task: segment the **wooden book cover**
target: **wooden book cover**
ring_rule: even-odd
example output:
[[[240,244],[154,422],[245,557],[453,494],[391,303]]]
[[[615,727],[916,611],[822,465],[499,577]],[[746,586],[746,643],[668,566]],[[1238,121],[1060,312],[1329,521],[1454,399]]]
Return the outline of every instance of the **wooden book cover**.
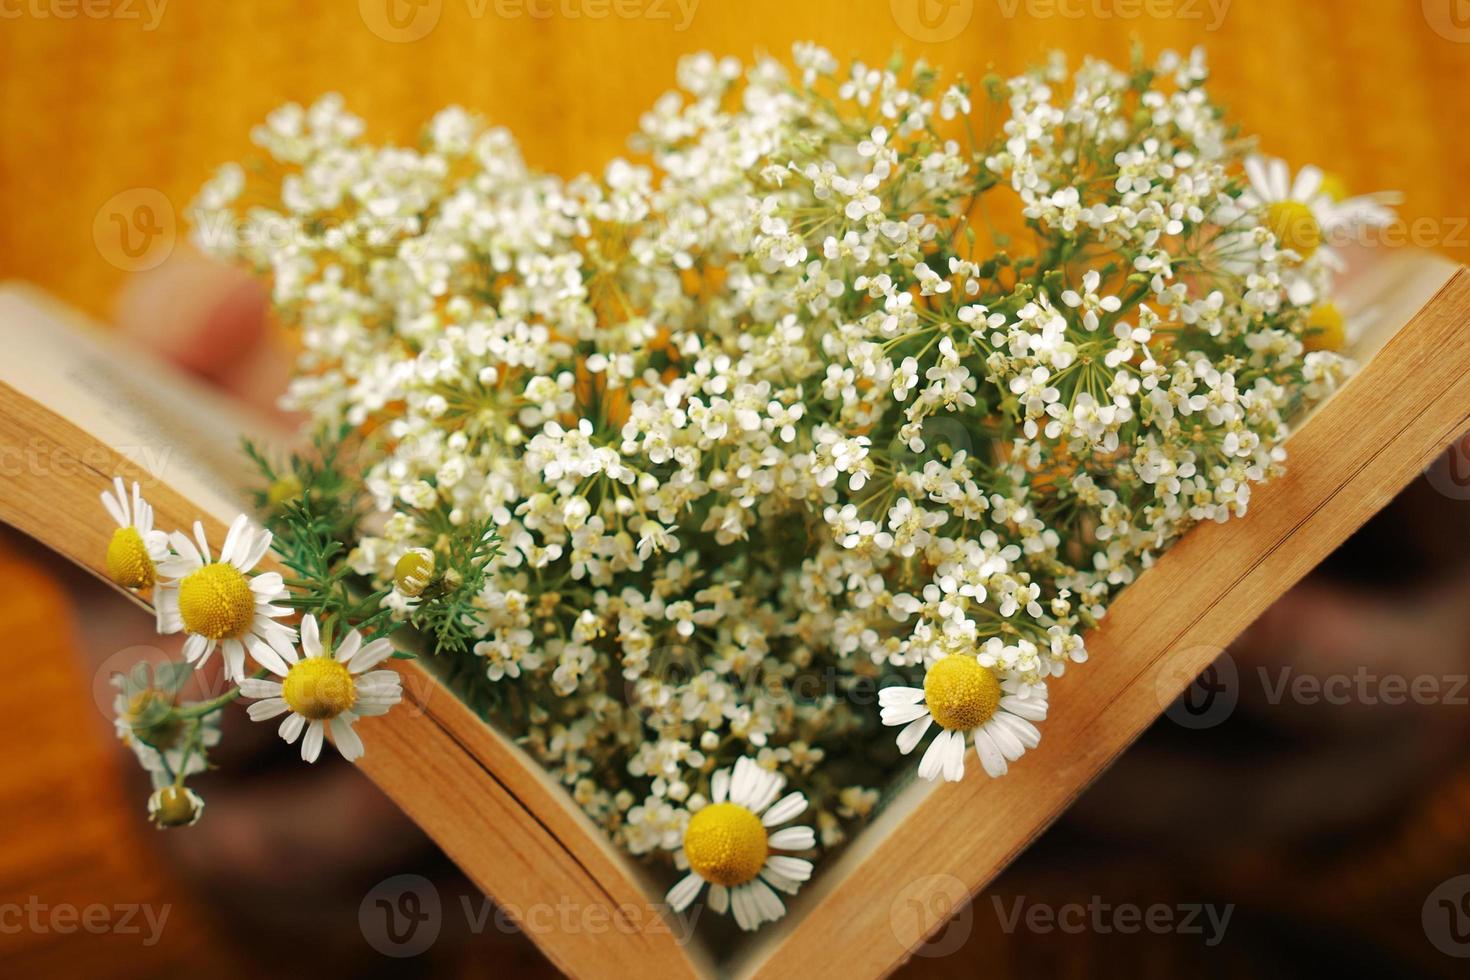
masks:
[[[1288,443],[1288,474],[1257,489],[1247,518],[1197,527],[1114,601],[1103,624],[1088,637],[1089,671],[1056,684],[1045,739],[1003,782],[974,778],[951,784],[912,783],[895,791],[872,823],[804,889],[783,921],[732,949],[708,950],[662,902],[663,888],[605,838],[530,757],[467,709],[432,673],[432,659],[401,662],[407,708],[362,723],[367,752],[358,765],[435,839],[472,880],[517,920],[543,906],[579,909],[571,926],[526,929],[558,967],[573,975],[873,976],[889,972],[1004,868],[1255,618],[1396,494],[1470,424],[1470,273],[1441,258],[1400,252],[1384,257],[1350,283],[1345,303],[1373,313],[1371,326],[1350,351],[1361,365],[1353,380],[1299,425]],[[241,434],[270,435],[267,428],[169,368],[123,349],[48,298],[23,286],[0,287],[0,331],[8,349],[0,364],[0,518],[102,578],[109,529],[97,498],[115,474],[140,481],[163,526],[185,526],[198,517],[216,540],[238,510],[248,473],[238,449]]]

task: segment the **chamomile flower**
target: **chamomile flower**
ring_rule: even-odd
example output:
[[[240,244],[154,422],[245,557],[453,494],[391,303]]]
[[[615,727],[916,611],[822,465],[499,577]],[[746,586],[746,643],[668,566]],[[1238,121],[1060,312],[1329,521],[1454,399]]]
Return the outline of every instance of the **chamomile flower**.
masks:
[[[682,911],[697,898],[706,884],[710,885],[709,907],[721,915],[731,909],[740,928],[749,931],[783,916],[786,909],[776,891],[792,894],[812,875],[812,862],[773,851],[810,849],[816,842],[811,827],[789,827],[774,831],[770,829],[793,819],[805,811],[809,802],[801,792],[792,792],[777,800],[786,779],[765,769],[751,759],[742,756],[733,768],[716,771],[711,780],[712,802],[693,814],[683,834],[683,848],[676,861],[690,872],[670,889],[666,898],[674,912]]]
[[[1271,230],[1281,247],[1290,249],[1304,260],[1312,258],[1322,246],[1329,245],[1343,233],[1365,227],[1381,227],[1392,223],[1396,215],[1387,205],[1395,199],[1389,195],[1370,195],[1338,199],[1324,182],[1324,173],[1315,166],[1304,166],[1293,178],[1286,161],[1252,155],[1243,162],[1251,186],[1241,199],[1242,207],[1261,210],[1263,224]],[[1335,265],[1330,247],[1323,257]]]
[[[150,685],[141,686],[130,682],[126,675],[119,675],[112,680],[118,692],[114,697],[114,730],[118,738],[132,750],[140,765],[149,775],[155,790],[171,785],[181,773],[185,778],[204,772],[208,767],[208,752],[219,744],[222,735],[219,714],[208,714],[198,720],[199,728],[190,740],[184,722],[176,718],[170,709],[175,701],[173,695]]]
[[[217,561],[213,560],[201,523],[194,524],[194,541],[179,531],[169,536],[175,554],[158,564],[159,573],[170,580],[160,581],[154,599],[160,633],[187,632],[183,651],[185,659],[197,667],[206,662],[217,646],[222,646],[227,680],[243,679],[246,650],[262,666],[284,672],[284,656],[292,650],[296,632],[275,620],[290,614],[288,607],[273,604],[288,595],[281,574],[274,572],[248,575],[265,555],[272,541],[272,533],[252,525],[244,514],[232,523]]]
[[[1038,746],[1041,734],[1032,722],[1044,720],[1047,708],[1046,696],[1034,685],[1029,687],[1013,680],[1000,680],[992,669],[983,666],[975,656],[955,654],[943,657],[929,666],[922,688],[895,686],[880,690],[881,721],[888,726],[905,726],[896,739],[902,753],[911,753],[932,724],[936,723],[942,728],[920,761],[919,776],[931,780],[942,774],[946,782],[962,779],[965,736],[969,733],[984,770],[994,778],[1006,774],[1008,762],[1017,761],[1026,750]]]
[[[117,584],[130,589],[146,589],[153,585],[157,576],[157,565],[168,555],[167,534],[153,528],[153,508],[142,498],[139,483],[133,482],[130,496],[121,477],[114,477],[113,491],[103,491],[100,495],[103,505],[118,525],[107,548],[105,561],[109,577]]]
[[[280,677],[280,681],[247,677],[240,685],[243,696],[256,700],[247,711],[253,721],[265,721],[289,712],[278,731],[283,739],[292,744],[305,732],[300,754],[306,762],[317,760],[328,727],[333,741],[343,758],[353,762],[364,754],[363,742],[352,727],[357,718],[384,714],[402,698],[401,680],[396,670],[371,670],[392,655],[395,647],[385,637],[364,645],[359,631],[350,630],[338,645],[334,655],[324,647],[316,618],[308,614],[301,623],[301,643],[305,656],[299,658],[294,648],[287,650],[284,663],[264,665]]]

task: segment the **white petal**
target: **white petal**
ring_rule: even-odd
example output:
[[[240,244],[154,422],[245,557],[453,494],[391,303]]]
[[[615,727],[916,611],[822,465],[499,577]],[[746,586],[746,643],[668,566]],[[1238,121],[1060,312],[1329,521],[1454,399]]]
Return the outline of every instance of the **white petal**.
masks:
[[[705,882],[697,873],[691,872],[669,889],[665,899],[673,911],[678,912],[686,908],[698,897],[699,893]]]
[[[797,817],[807,809],[808,802],[805,796],[798,790],[789,794],[770,807],[762,816],[762,824],[767,827],[772,827],[786,822]]]
[[[785,877],[799,882],[808,880],[811,876],[814,867],[812,861],[786,855],[770,855],[767,860],[767,865]]]
[[[815,834],[812,828],[804,826],[783,828],[771,834],[768,839],[768,844],[772,849],[792,851],[800,851],[807,850],[815,846]]]
[[[315,657],[323,655],[320,639],[319,627],[314,615],[308,614],[303,618],[300,628],[300,638],[303,651],[309,657]]]
[[[1290,190],[1290,170],[1285,161],[1278,158],[1272,158],[1267,161],[1267,168],[1272,201],[1287,200]]]
[[[909,723],[898,735],[897,744],[902,754],[906,755],[912,752],[931,725],[933,721],[932,717],[926,712],[923,716]]]
[[[278,733],[288,743],[294,743],[307,723],[307,719],[300,715],[292,713],[279,726]]]
[[[880,689],[879,694],[879,700],[880,706],[917,703],[923,700],[924,692],[922,688],[899,686],[891,686]]]
[[[264,529],[257,528],[249,550],[239,557],[235,566],[242,571],[247,571],[255,567],[268,551],[273,538],[272,533]]]
[[[284,590],[284,580],[279,572],[264,572],[253,577],[250,581],[251,590],[259,598],[272,599],[279,596]]]
[[[1039,729],[1028,721],[1011,714],[1003,712],[996,715],[991,723],[1004,725],[1027,749],[1034,749],[1039,745],[1041,737]]]
[[[288,706],[284,699],[279,697],[273,697],[251,703],[246,710],[250,719],[257,722],[271,719],[276,717],[288,710]]]
[[[248,519],[246,515],[240,513],[231,523],[220,553],[220,562],[233,564],[233,560],[237,549],[241,543],[242,536],[248,536]]]
[[[713,802],[721,803],[726,801],[731,781],[729,769],[721,769],[714,773],[711,783],[711,791]]]
[[[717,914],[723,915],[727,913],[729,908],[729,891],[725,886],[714,884],[711,888],[708,902],[709,908]]]
[[[154,599],[157,631],[161,634],[170,634],[179,632],[182,628],[182,622],[178,606],[178,589],[160,584],[154,591]]]
[[[313,719],[307,727],[306,734],[302,742],[301,756],[304,761],[314,763],[319,756],[324,739],[325,727],[322,721]]]
[[[791,879],[768,865],[759,872],[759,877],[776,890],[795,895],[799,890],[801,882]]]
[[[212,562],[211,555],[206,536],[201,521],[195,521],[193,528],[195,540],[198,546],[198,551],[204,564],[208,564]]]
[[[392,656],[395,651],[392,641],[387,638],[381,638],[363,646],[358,652],[351,657],[347,664],[349,670],[352,674],[357,674],[375,667]]]
[[[755,794],[758,788],[759,768],[753,761],[745,757],[741,757],[735,763],[730,789],[730,801],[742,805],[748,805],[747,801]]]
[[[920,777],[927,780],[933,780],[939,777],[944,768],[944,756],[945,748],[949,743],[949,737],[952,733],[948,731],[942,731],[931,743],[921,759],[918,771]]]
[[[354,762],[363,755],[365,750],[361,739],[352,726],[350,713],[345,713],[332,719],[330,723],[331,732],[335,746],[344,759],[350,762]]]
[[[350,630],[342,639],[335,652],[335,659],[340,663],[347,664],[360,649],[362,641],[361,633],[356,630]]]
[[[278,676],[284,677],[289,669],[288,663],[270,645],[255,634],[249,634],[245,642],[253,659],[260,665]]]
[[[949,740],[949,747],[944,750],[944,780],[951,782],[956,782],[962,780],[964,773],[964,752],[965,746],[963,732],[953,731]]]
[[[204,564],[204,560],[198,549],[190,538],[182,532],[174,531],[169,536],[169,541],[173,549],[177,553],[185,571],[179,572],[169,572],[170,577],[180,577],[188,571],[196,570]],[[173,565],[169,561],[166,565]]]
[[[231,638],[226,638],[222,643],[224,662],[224,675],[227,680],[238,682],[245,677],[245,648],[241,641]]]
[[[880,711],[880,718],[883,725],[890,726],[905,725],[919,718],[929,716],[927,705],[920,703],[912,704],[900,704],[882,707]]]
[[[144,536],[144,544],[150,558],[157,565],[168,557],[168,539],[167,534],[159,530],[150,530]]]
[[[212,648],[212,643],[205,636],[198,634],[190,634],[185,641],[182,651],[182,655],[187,662],[198,664],[204,659]]]
[[[105,490],[100,493],[100,499],[108,513],[119,527],[125,527],[131,524],[124,504],[120,504],[118,499],[114,499],[113,494],[109,491]],[[120,500],[126,499],[122,494],[122,482],[120,477],[115,478]]]
[[[246,678],[240,682],[239,686],[243,696],[251,699],[280,698],[283,689],[281,683],[264,679]]]
[[[1292,186],[1290,194],[1292,199],[1301,202],[1307,202],[1317,195],[1323,181],[1323,172],[1317,167],[1313,165],[1306,165],[1298,173]]]
[[[983,734],[988,735],[1004,757],[1009,761],[1014,761],[1020,758],[1025,752],[1025,747],[1015,735],[1005,726],[993,718],[982,727]],[[977,737],[982,732],[977,732]]]
[[[1006,696],[1000,700],[999,705],[1003,710],[1017,716],[1033,721],[1045,720],[1047,711],[1047,702],[1043,700],[1026,698],[1015,696]]]
[[[1266,199],[1270,197],[1270,185],[1263,159],[1255,154],[1246,158],[1244,162],[1244,167],[1253,189],[1259,197]]]
[[[985,771],[993,778],[998,778],[1005,775],[1008,770],[1005,758],[985,731],[981,729],[974,732],[974,740],[977,754]]]
[[[761,921],[776,921],[784,915],[785,907],[780,898],[770,887],[767,883],[757,878],[747,885],[756,909]]]
[[[749,892],[749,885],[745,884],[731,889],[731,905],[737,925],[744,931],[753,931],[759,924],[759,919]]]

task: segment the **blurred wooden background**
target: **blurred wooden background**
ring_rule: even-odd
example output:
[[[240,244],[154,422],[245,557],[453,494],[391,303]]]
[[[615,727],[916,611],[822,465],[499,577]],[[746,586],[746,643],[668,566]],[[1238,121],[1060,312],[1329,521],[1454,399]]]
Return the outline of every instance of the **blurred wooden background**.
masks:
[[[621,150],[641,111],[670,86],[678,57],[697,50],[745,56],[758,49],[784,56],[793,40],[815,39],[837,54],[880,62],[897,49],[970,76],[1014,72],[1053,49],[1123,60],[1134,38],[1149,48],[1206,46],[1214,69],[1213,92],[1269,153],[1325,166],[1355,191],[1402,189],[1408,238],[1470,262],[1470,23],[1463,0],[1007,0],[255,0],[245,3],[25,0],[0,10],[0,277],[29,280],[105,319],[133,261],[108,235],[113,202],[152,192],[165,225],[217,165],[247,153],[249,128],[280,103],[340,90],[375,138],[408,141],[436,108],[457,102],[513,129],[530,164],[567,174],[598,167]],[[109,731],[92,705],[90,670],[76,660],[66,597],[26,554],[0,540],[0,732],[8,749],[0,763],[0,904],[40,894],[53,902],[174,902],[167,942],[126,947],[127,973],[210,964],[212,926],[149,848],[135,815],[142,801],[123,794],[113,770]],[[12,934],[0,921],[0,949],[29,972],[80,975],[118,967],[121,945],[82,944],[65,935]]]

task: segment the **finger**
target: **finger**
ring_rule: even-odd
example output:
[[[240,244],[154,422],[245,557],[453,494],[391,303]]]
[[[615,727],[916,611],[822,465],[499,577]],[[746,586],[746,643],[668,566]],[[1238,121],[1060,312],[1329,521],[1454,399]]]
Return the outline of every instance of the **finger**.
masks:
[[[267,295],[261,284],[241,270],[210,261],[194,253],[180,251],[156,268],[130,279],[120,294],[115,314],[120,335],[235,395],[255,407],[272,411],[287,380],[289,367],[285,351],[273,338],[269,326]]]

